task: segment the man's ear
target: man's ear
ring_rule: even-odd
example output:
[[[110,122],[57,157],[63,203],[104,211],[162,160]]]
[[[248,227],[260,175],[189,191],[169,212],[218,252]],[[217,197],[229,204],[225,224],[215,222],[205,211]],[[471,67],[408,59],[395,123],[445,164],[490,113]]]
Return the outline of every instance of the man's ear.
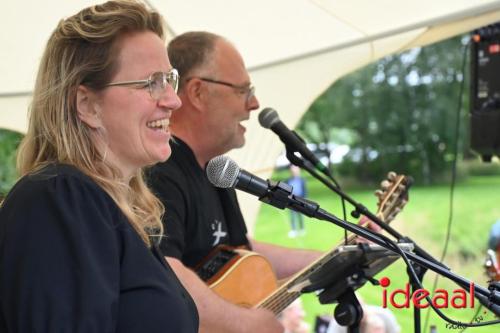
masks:
[[[183,94],[186,95],[187,99],[196,109],[201,110],[205,110],[205,100],[207,96],[207,92],[202,84],[201,80],[195,78],[188,81],[185,85],[183,89]]]
[[[80,84],[77,91],[76,103],[77,113],[79,119],[86,124],[91,128],[95,129],[103,127],[102,124],[101,119],[96,101],[95,93],[88,88]]]

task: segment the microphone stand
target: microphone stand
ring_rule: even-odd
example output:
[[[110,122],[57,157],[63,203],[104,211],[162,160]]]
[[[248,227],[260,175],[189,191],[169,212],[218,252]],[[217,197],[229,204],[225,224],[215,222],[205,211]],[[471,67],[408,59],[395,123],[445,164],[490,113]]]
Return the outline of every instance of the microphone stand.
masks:
[[[367,217],[394,237],[400,242],[407,242],[415,244],[414,251],[419,257],[423,258],[427,262],[439,267],[443,270],[449,271],[450,268],[441,263],[429,254],[410,238],[402,235],[393,228],[379,219],[376,215],[372,213],[364,206],[353,199],[341,190],[335,181],[336,186],[317,173],[314,167],[307,161],[295,155],[292,148],[286,145],[286,155],[290,162],[295,165],[308,171],[314,177],[320,181],[330,189],[352,205],[356,209],[350,214],[357,219],[361,214]],[[412,260],[411,265],[419,281],[422,281],[425,274],[430,267],[426,264],[420,265],[416,262]],[[419,307],[414,307],[414,333],[421,333],[421,316]],[[410,273],[410,267],[408,267],[407,272],[412,291],[412,293],[419,288],[418,282],[413,277]],[[324,173],[331,179],[333,177],[328,173]],[[441,273],[433,269],[432,269],[435,273]],[[449,278],[456,282],[457,281],[450,277]],[[460,286],[464,286],[457,282]]]
[[[259,197],[259,200],[273,205],[279,208],[288,208],[304,214],[309,217],[315,218],[320,220],[327,221],[367,239],[380,246],[399,255],[403,252],[406,257],[422,266],[448,278],[460,286],[465,289],[469,288],[473,282],[452,272],[449,268],[443,265],[433,258],[430,260],[421,255],[403,250],[387,242],[379,235],[369,230],[352,223],[342,220],[325,210],[321,209],[318,204],[309,200],[291,194],[291,187],[287,184],[280,182],[276,183],[272,181],[268,181],[269,185],[267,193]],[[487,298],[493,304],[500,306],[500,292],[491,288],[487,289],[479,285],[474,284],[475,292]]]
[[[438,265],[442,266],[443,268],[450,269],[438,261],[420,247],[410,238],[402,235],[389,225],[380,220],[376,215],[372,213],[364,206],[353,199],[341,190],[319,175],[310,164],[292,153],[288,153],[288,147],[286,155],[290,162],[299,167],[307,170],[312,175],[337,194],[344,200],[350,203],[355,209],[351,215],[357,219],[361,214],[367,217],[372,221],[385,230],[399,241],[401,241],[415,244],[415,253]]]

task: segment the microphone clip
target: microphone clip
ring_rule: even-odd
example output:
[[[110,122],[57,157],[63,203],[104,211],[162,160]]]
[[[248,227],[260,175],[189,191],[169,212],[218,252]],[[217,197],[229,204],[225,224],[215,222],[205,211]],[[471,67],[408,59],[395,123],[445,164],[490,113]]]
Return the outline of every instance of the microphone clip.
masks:
[[[290,196],[292,195],[292,190],[293,190],[292,186],[286,183],[279,181],[268,180],[268,189],[265,194],[260,197],[259,196],[259,200],[280,209],[284,209],[288,207],[288,204],[290,200]]]
[[[303,214],[309,217],[315,217],[319,207],[319,205],[312,201],[293,195],[293,187],[285,182],[268,180],[268,189],[265,194],[258,198],[259,200],[280,209],[288,208]]]

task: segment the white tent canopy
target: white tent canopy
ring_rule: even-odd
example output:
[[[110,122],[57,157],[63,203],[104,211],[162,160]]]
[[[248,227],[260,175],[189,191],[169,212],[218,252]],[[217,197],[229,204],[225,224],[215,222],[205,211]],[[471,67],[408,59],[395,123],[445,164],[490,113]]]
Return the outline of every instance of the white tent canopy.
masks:
[[[147,3],[165,16],[171,34],[175,35],[192,30],[205,30],[224,35],[236,45],[244,57],[262,107],[270,106],[278,110],[283,121],[292,128],[310,104],[329,86],[340,77],[384,56],[444,39],[500,20],[500,0],[398,0],[254,0],[250,2],[238,0],[151,0]],[[86,6],[103,1],[80,0],[64,1],[49,0],[45,1],[26,0],[21,2],[6,1],[0,31],[0,75],[0,128],[25,132],[27,125],[27,111],[38,63],[47,39],[59,20]],[[244,148],[230,153],[241,167],[267,177],[282,146],[273,134],[259,127],[254,114],[248,124],[247,143]],[[244,194],[240,199],[247,221],[253,221],[257,213],[258,201]]]

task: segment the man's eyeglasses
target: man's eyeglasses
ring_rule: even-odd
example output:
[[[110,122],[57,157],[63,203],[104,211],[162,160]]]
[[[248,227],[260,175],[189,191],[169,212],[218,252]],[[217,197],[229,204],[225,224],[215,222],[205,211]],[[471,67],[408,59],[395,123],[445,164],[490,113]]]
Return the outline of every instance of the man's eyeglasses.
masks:
[[[176,69],[172,68],[169,72],[156,72],[150,75],[148,79],[144,80],[129,81],[115,82],[107,84],[106,87],[113,86],[123,86],[136,85],[140,88],[148,87],[151,96],[154,100],[158,100],[162,97],[166,90],[168,84],[171,86],[175,93],[177,93],[179,82],[179,75]]]
[[[245,86],[237,85],[228,82],[216,80],[208,78],[202,77],[196,77],[199,79],[206,82],[222,85],[230,87],[236,90],[240,93],[242,94],[246,94],[246,103],[249,103],[250,99],[255,95],[255,87],[251,85],[243,85]]]

